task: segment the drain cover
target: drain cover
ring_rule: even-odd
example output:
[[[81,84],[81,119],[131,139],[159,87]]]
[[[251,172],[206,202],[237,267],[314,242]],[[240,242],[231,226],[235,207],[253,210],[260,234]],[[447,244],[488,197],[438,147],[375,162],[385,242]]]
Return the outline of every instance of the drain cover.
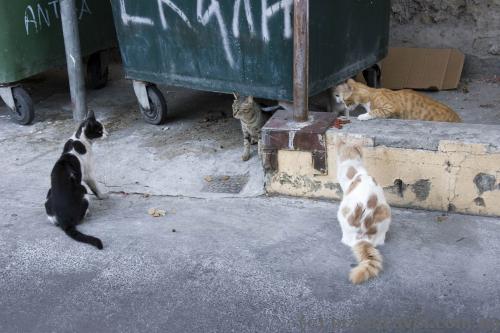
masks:
[[[249,177],[248,173],[243,175],[238,175],[226,176],[228,175],[220,176],[209,176],[205,177],[204,182],[205,183],[202,189],[202,192],[219,193],[223,193],[236,194],[240,193],[248,182]]]

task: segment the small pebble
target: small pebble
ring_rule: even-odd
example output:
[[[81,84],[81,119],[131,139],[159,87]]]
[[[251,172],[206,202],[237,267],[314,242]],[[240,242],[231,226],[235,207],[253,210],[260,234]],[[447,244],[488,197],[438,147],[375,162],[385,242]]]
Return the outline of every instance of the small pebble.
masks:
[[[176,229],[172,229],[172,232],[175,233],[176,231]]]

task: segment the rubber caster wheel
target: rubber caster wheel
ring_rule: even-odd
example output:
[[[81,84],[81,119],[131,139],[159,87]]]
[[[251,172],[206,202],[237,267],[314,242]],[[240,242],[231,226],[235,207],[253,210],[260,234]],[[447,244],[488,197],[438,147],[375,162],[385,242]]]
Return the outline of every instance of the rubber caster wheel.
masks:
[[[374,88],[380,88],[381,84],[381,71],[380,67],[377,64],[363,71],[363,75],[368,86]]]
[[[166,122],[167,118],[167,104],[165,99],[162,93],[157,87],[153,85],[149,85],[146,89],[150,106],[150,110],[146,110],[141,105],[140,109],[144,119],[148,123],[154,125],[160,125]]]
[[[35,115],[34,108],[33,100],[25,89],[21,87],[12,88],[12,92],[14,100],[15,110],[9,109],[13,120],[17,123],[21,125],[28,125],[32,123]]]
[[[107,65],[103,63],[102,58],[100,52],[91,55],[88,60],[87,65],[87,78],[89,87],[95,90],[102,89],[107,85],[109,74],[109,69]]]

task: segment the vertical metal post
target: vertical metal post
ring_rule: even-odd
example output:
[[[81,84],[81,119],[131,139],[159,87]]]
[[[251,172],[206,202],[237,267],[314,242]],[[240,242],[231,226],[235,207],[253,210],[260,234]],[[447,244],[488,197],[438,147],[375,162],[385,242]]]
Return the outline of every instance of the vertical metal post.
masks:
[[[308,120],[308,97],[309,63],[309,0],[294,0],[294,83],[294,119],[298,122],[303,122]]]
[[[87,116],[87,106],[83,67],[79,33],[78,22],[76,11],[75,0],[60,0],[61,17],[66,54],[68,75],[69,79],[72,104],[73,108],[73,119],[78,122],[82,121]]]

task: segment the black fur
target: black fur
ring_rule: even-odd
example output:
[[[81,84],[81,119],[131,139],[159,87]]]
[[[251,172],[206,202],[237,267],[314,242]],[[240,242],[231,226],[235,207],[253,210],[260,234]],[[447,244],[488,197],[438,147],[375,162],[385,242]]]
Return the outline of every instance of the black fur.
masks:
[[[66,143],[63,150],[63,153],[68,153],[72,150],[74,149],[77,152],[82,155],[86,154],[87,150],[85,146],[82,142],[78,141],[75,141],[71,139],[69,139]]]
[[[75,228],[84,218],[89,206],[89,202],[85,196],[87,193],[86,187],[82,185],[82,170],[79,159],[74,155],[73,150],[80,155],[84,155],[88,152],[82,141],[70,139],[66,143],[62,154],[53,168],[51,175],[51,187],[48,192],[45,206],[48,217],[55,217],[57,225],[69,236],[77,241],[90,244],[99,249],[103,249],[103,245],[100,239],[83,234]],[[92,115],[80,125],[74,137],[81,138],[82,131],[88,139],[96,139],[103,136],[103,127]]]
[[[82,122],[78,128],[75,134],[75,137],[79,139],[81,136],[83,128],[85,124],[85,122]]]

